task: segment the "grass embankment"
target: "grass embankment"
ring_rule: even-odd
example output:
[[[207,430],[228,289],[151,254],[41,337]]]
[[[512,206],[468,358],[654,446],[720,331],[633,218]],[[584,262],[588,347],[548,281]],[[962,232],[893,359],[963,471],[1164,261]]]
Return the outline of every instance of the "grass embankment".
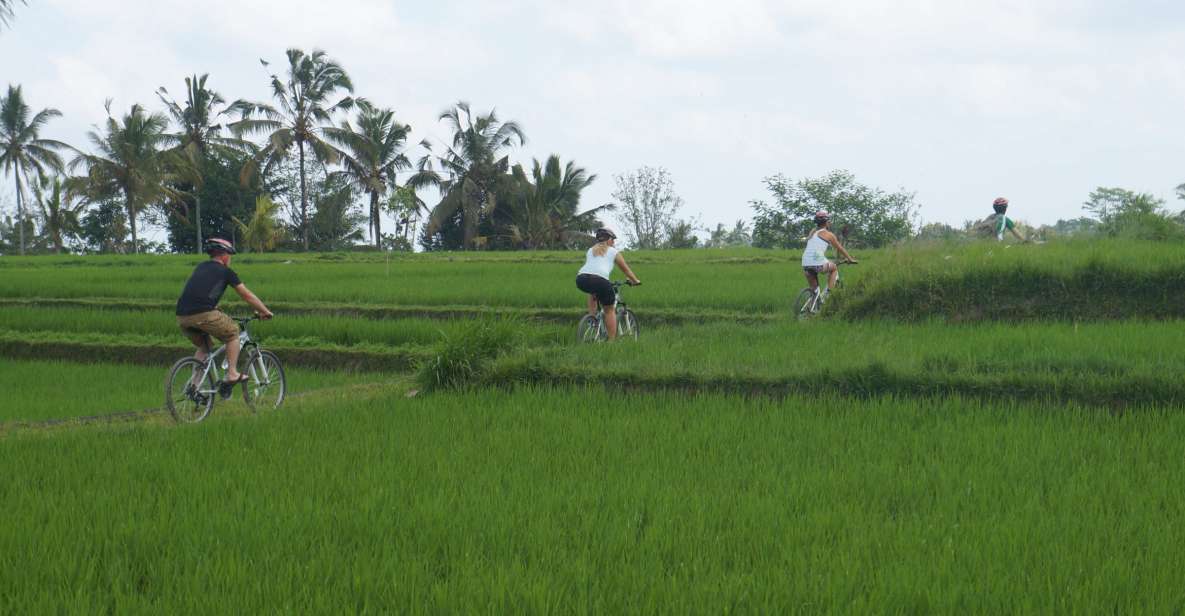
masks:
[[[954,321],[1012,321],[1048,319],[1072,321],[1134,318],[1185,319],[1185,247],[1168,243],[1095,240],[1050,243],[1042,245],[1016,245],[981,243],[906,247],[878,252],[858,280],[835,299],[835,316],[845,319],[886,318],[909,321],[939,317]]]
[[[1172,322],[1131,322],[1081,325],[1054,323],[954,325],[820,321],[803,324],[788,321],[761,327],[725,324],[649,329],[638,343],[574,345],[503,358],[486,378],[491,384],[530,383],[586,383],[647,389],[710,390],[776,395],[794,392],[829,392],[860,396],[940,396],[952,394],[1002,399],[1015,398],[1121,406],[1148,404],[1185,404],[1185,386],[1178,375],[1185,371],[1185,329]]]
[[[410,318],[376,320],[333,316],[290,315],[282,313],[271,321],[256,321],[249,324],[252,335],[266,342],[291,347],[304,345],[315,347],[324,345],[382,347],[435,344],[442,336],[461,331],[470,320]],[[12,331],[38,332],[45,331],[68,333],[129,334],[175,339],[180,344],[185,345],[172,310],[147,310],[76,307],[43,308],[10,304],[4,307],[0,328]],[[533,323],[525,333],[533,344],[547,344],[571,338],[580,313],[575,311],[571,326],[549,323]]]
[[[16,331],[0,329],[0,356],[15,359],[51,359],[100,363],[150,364],[164,370],[178,359],[193,352],[193,347],[181,336],[81,333],[42,331]],[[264,348],[278,353],[285,365],[317,369],[359,371],[407,371],[431,353],[430,347],[415,345],[392,347],[380,345],[359,345],[347,346],[319,343],[304,339],[292,341],[270,339],[265,341]]]
[[[453,321],[465,319],[511,318],[572,328],[584,313],[583,303],[554,308],[491,306],[441,305],[350,304],[317,302],[287,303],[283,302],[269,302],[269,308],[285,320],[291,317],[322,317],[336,319],[348,319],[434,321]],[[156,312],[162,315],[172,315],[176,300],[117,298],[48,298],[34,297],[12,298],[0,297],[0,311],[10,308],[113,310]],[[697,307],[675,309],[646,307],[645,312],[648,323],[670,325],[723,321],[748,323],[766,323],[781,318],[783,314],[733,310],[704,309]],[[224,298],[223,309],[232,315],[249,314],[250,308],[229,296]]]
[[[169,366],[153,367],[38,360],[15,360],[0,358],[0,390],[5,392],[0,405],[0,427],[9,422],[29,422],[141,411],[163,407],[163,385]],[[295,395],[314,390],[382,380],[384,375],[289,368],[286,372],[289,394]],[[242,404],[238,390],[230,401],[220,401],[219,406]]]
[[[0,495],[7,517],[0,529],[0,613],[389,611],[413,604],[429,611],[558,612],[890,611],[985,612],[1175,612],[1185,606],[1181,475],[1185,470],[1185,414],[1155,411],[1116,416],[1078,409],[984,404],[954,398],[932,403],[822,398],[775,401],[713,396],[611,396],[597,390],[538,390],[405,399],[394,390],[295,402],[286,413],[239,419],[217,416],[200,427],[173,429],[135,425],[0,438]]]
[[[573,283],[584,255],[574,252],[526,254],[521,259],[408,255],[388,263],[370,258],[327,260],[310,255],[281,260],[277,257],[236,260],[232,265],[248,286],[267,302],[428,306],[463,306],[483,308],[559,308],[579,311],[584,299]],[[625,291],[626,299],[645,307],[669,311],[706,310],[766,313],[782,310],[802,282],[795,253],[747,250],[743,251],[682,251],[643,253],[631,260],[646,285]],[[0,298],[125,298],[174,301],[198,259],[191,256],[169,256],[21,259],[5,260],[0,278]]]

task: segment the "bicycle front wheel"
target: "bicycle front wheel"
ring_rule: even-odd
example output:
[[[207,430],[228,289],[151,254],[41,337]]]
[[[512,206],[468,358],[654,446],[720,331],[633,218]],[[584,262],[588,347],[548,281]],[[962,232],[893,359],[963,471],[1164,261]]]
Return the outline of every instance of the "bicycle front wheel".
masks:
[[[816,292],[809,288],[803,288],[797,296],[792,305],[792,315],[799,320],[805,320],[817,313]]]
[[[618,336],[625,339],[637,340],[639,336],[639,324],[633,312],[628,309],[623,308],[619,308],[617,312],[618,332]]]
[[[598,338],[601,327],[599,319],[594,316],[585,314],[580,320],[578,326],[577,338],[579,342],[595,342]]]
[[[273,352],[265,350],[251,352],[244,370],[250,378],[243,386],[243,393],[244,401],[254,410],[273,410],[279,408],[283,402],[286,395],[286,377],[281,361]]]
[[[218,393],[218,387],[213,375],[207,371],[205,363],[190,357],[177,361],[170,371],[165,383],[165,400],[167,408],[176,421],[184,423],[197,423],[206,418],[211,411]]]

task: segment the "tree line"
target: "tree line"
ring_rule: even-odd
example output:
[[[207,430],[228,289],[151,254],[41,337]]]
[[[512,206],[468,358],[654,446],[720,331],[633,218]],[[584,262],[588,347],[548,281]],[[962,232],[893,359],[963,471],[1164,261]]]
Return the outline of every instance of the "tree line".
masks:
[[[175,99],[164,86],[156,92],[163,109],[155,112],[137,103],[118,115],[107,101],[107,119],[87,134],[87,149],[44,137],[48,125],[62,114],[54,108],[31,110],[20,86],[10,85],[0,101],[0,169],[13,183],[17,214],[0,220],[0,251],[189,252],[200,250],[202,238],[214,235],[242,239],[250,250],[337,250],[355,245],[367,235],[373,248],[410,250],[416,241],[426,249],[565,248],[585,243],[611,205],[580,210],[581,193],[597,176],[556,155],[524,165],[510,162],[509,151],[528,139],[517,122],[501,120],[494,112],[478,113],[461,101],[439,114],[452,133],[449,142],[437,147],[426,141],[411,143],[411,127],[399,121],[394,112],[354,93],[354,84],[344,68],[321,51],[287,50],[284,71],[268,73],[270,101],[228,100],[210,85],[208,74],[186,77],[183,96]],[[140,238],[145,222],[166,229],[167,244],[153,244]],[[420,195],[427,188],[440,194],[440,202],[430,208]],[[384,233],[383,214],[393,216],[396,228]]]
[[[614,176],[613,202],[583,210],[580,196],[598,176],[556,154],[526,165],[510,161],[512,149],[527,143],[526,135],[518,122],[501,120],[494,112],[475,113],[465,101],[450,106],[438,116],[451,133],[447,143],[412,142],[412,127],[399,121],[394,111],[357,95],[347,71],[322,51],[287,50],[284,70],[273,72],[264,60],[271,100],[224,99],[204,74],[185,77],[182,97],[158,88],[159,112],[137,104],[117,115],[106,102],[107,119],[88,133],[86,150],[43,135],[60,112],[52,108],[31,110],[20,86],[10,84],[0,101],[0,171],[13,181],[17,215],[0,217],[0,254],[35,252],[198,252],[205,236],[228,237],[249,250],[341,250],[366,244],[377,250],[460,250],[566,249],[587,246],[606,214],[613,213],[629,246],[644,249],[744,246],[799,248],[817,210],[830,210],[840,235],[857,247],[873,247],[913,239],[959,239],[975,236],[976,222],[968,221],[961,229],[939,223],[918,226],[914,193],[869,187],[842,169],[818,178],[767,177],[765,183],[772,199],[750,201],[754,219],[707,229],[697,220],[678,218],[683,203],[666,168],[646,166]],[[1153,239],[1185,239],[1185,214],[1172,214],[1156,196],[1102,186],[1088,196],[1083,217],[1028,230],[1039,238],[1088,234]],[[165,243],[146,242],[139,233],[146,223],[165,230]],[[440,198],[431,208],[421,196],[430,189]],[[384,214],[396,221],[393,229],[384,230]]]

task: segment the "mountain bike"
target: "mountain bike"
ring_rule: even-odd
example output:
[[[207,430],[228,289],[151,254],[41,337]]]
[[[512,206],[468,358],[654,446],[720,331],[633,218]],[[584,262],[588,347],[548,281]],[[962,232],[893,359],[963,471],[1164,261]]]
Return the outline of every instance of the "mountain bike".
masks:
[[[202,361],[191,356],[180,359],[172,367],[165,382],[165,396],[166,406],[176,421],[186,423],[198,423],[210,414],[218,397],[227,400],[233,395],[234,384],[225,383],[220,372],[228,369],[224,344]],[[233,319],[240,325],[240,357],[243,362],[241,373],[246,373],[249,377],[242,385],[244,402],[254,411],[276,409],[283,403],[286,393],[286,376],[280,359],[272,352],[262,348],[258,339],[252,338],[248,325],[259,317],[238,317]]]
[[[792,313],[798,320],[805,320],[817,315],[821,312],[825,304],[824,295],[824,285],[823,276],[819,274],[819,284],[814,290],[809,287],[803,288],[796,297],[792,306]],[[837,290],[843,287],[841,265],[850,265],[848,261],[840,261],[836,263],[837,273],[835,288],[830,290]]]
[[[634,314],[622,300],[621,287],[630,284],[624,281],[613,281],[612,285],[614,290],[618,330],[618,337],[622,337],[637,340],[639,336],[639,324]],[[608,332],[604,318],[604,307],[598,300],[598,310],[596,315],[584,315],[580,320],[578,326],[578,341],[585,342],[603,341],[608,340]]]

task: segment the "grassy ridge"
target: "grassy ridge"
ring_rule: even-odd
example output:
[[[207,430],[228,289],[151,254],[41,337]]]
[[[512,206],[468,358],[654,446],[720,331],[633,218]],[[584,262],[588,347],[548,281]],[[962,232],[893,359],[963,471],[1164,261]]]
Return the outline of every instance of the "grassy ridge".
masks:
[[[781,395],[794,391],[833,392],[860,395],[940,396],[953,393],[976,397],[1041,399],[1122,406],[1156,403],[1185,405],[1185,387],[1178,377],[1185,369],[1185,331],[1173,322],[1134,322],[1078,325],[1050,323],[955,326],[932,323],[917,325],[823,321],[802,324],[787,322],[758,327],[724,324],[650,329],[638,344],[590,345],[555,348],[501,361],[488,379],[495,383],[606,383],[621,387],[727,391]]]
[[[838,317],[850,319],[885,318],[910,321],[938,317],[958,321],[1057,319],[1071,321],[1134,318],[1185,318],[1185,251],[1181,246],[1151,242],[1077,241],[1028,246],[985,243],[900,248],[879,253],[862,277],[835,302]]]
[[[1070,408],[1052,412],[1030,406],[990,406],[953,399],[927,404],[880,399],[860,402],[828,397],[777,402],[713,396],[609,396],[597,391],[532,391],[405,399],[397,391],[296,404],[285,414],[240,419],[219,417],[195,430],[131,426],[0,439],[0,501],[6,503],[6,523],[0,527],[0,612],[387,611],[412,604],[431,611],[558,612],[777,612],[791,605],[807,611],[1172,612],[1185,606],[1185,557],[1180,550],[1185,499],[1177,486],[1185,461],[1185,415],[1152,411],[1117,417]]]
[[[353,304],[314,302],[287,303],[283,302],[270,302],[268,307],[284,319],[300,316],[391,321],[405,319],[412,320],[453,321],[463,319],[506,317],[572,327],[584,312],[584,305],[550,308],[449,305],[418,306],[414,305],[370,304]],[[39,297],[11,298],[0,297],[0,311],[9,308],[38,308],[44,310],[73,309],[157,312],[163,315],[172,315],[176,302],[172,300],[133,298],[43,298]],[[674,324],[695,323],[723,320],[748,323],[765,323],[783,316],[776,313],[760,313],[732,310],[706,310],[696,307],[689,309],[655,308],[647,306],[645,310],[648,323]],[[233,314],[247,314],[251,310],[244,304],[225,297],[223,308]]]
[[[179,337],[120,334],[67,333],[39,331],[25,332],[0,329],[0,357],[19,359],[56,359],[97,363],[147,364],[166,370],[176,359],[193,352],[192,346]],[[407,371],[429,354],[429,348],[413,345],[390,347],[379,345],[357,345],[349,347],[306,340],[286,341],[282,339],[267,340],[264,347],[279,354],[285,365],[332,370],[369,371]]]
[[[267,302],[316,302],[428,306],[443,305],[580,309],[585,297],[575,288],[574,279],[583,257],[579,252],[535,254],[535,260],[419,258],[418,254],[387,263],[368,260],[323,261],[314,259],[283,261],[264,259],[232,264],[247,285]],[[788,302],[788,296],[802,284],[799,270],[789,261],[751,256],[755,251],[719,252],[716,259],[706,260],[697,252],[681,251],[677,254],[637,259],[635,269],[646,285],[626,292],[627,300],[642,306],[667,309],[699,308],[756,312],[775,311]],[[59,260],[13,260],[0,277],[0,297],[117,298],[146,298],[174,302],[196,261],[193,257],[146,257],[138,259],[74,259],[68,267],[54,266]],[[789,259],[789,253],[764,253]]]
[[[293,341],[303,341],[313,345],[329,344],[346,346],[367,345],[404,346],[433,344],[445,335],[458,331],[468,321],[460,320],[409,318],[376,320],[331,316],[290,315],[281,313],[277,319],[250,323],[251,333],[267,342],[274,340],[291,346]],[[4,316],[0,327],[12,331],[47,331],[81,333],[119,334],[123,333],[174,338],[185,345],[172,310],[130,310],[95,308],[47,308],[10,305],[3,307]],[[569,339],[579,315],[578,311],[570,327],[548,323],[533,323],[529,331],[532,341],[540,344]]]
[[[0,407],[0,424],[15,421],[35,421],[144,410],[163,407],[163,388],[167,367],[152,367],[121,364],[101,364],[38,360],[16,360],[0,358],[0,391],[6,392]],[[378,380],[380,375],[288,368],[286,373],[290,393],[295,394],[322,388]],[[234,399],[218,404],[241,405],[241,399],[237,394]]]

